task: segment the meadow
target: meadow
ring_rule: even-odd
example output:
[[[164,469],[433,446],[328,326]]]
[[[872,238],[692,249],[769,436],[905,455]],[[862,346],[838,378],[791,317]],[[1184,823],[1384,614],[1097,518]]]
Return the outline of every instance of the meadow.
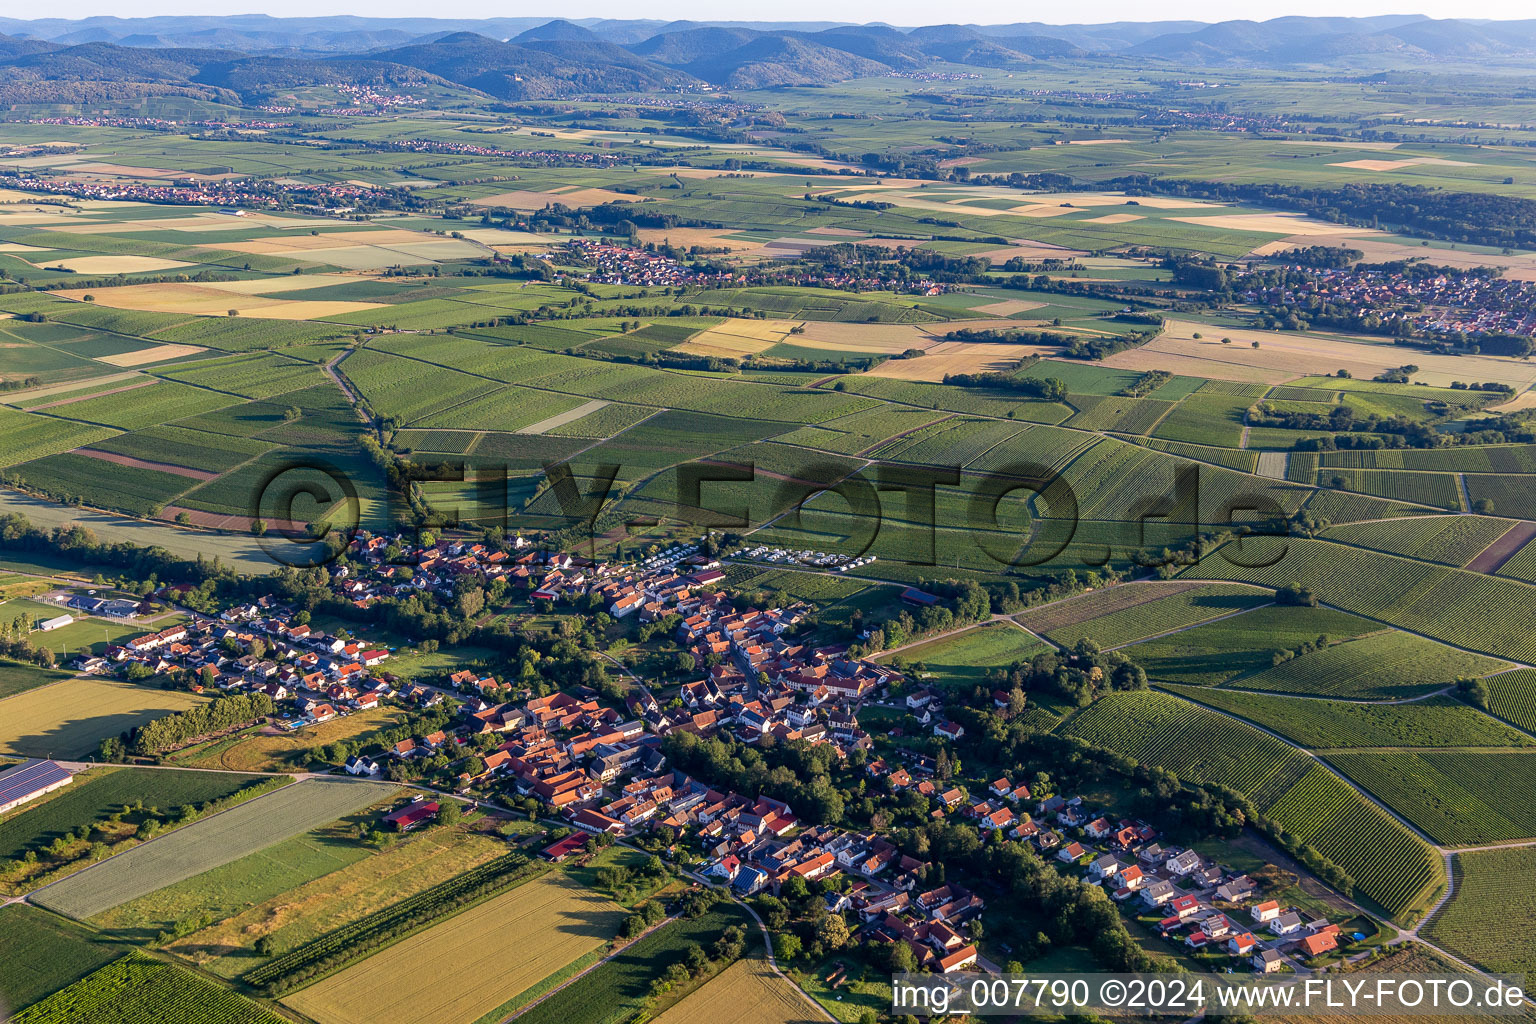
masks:
[[[1008,668],[1012,663],[1029,661],[1034,655],[1045,652],[1046,647],[1024,630],[999,622],[912,646],[893,654],[888,652],[876,659],[884,663],[894,663],[897,659],[909,666],[921,683],[958,694],[973,686],[983,684],[991,671]]]
[[[83,920],[283,841],[383,798],[388,791],[375,785],[337,780],[307,780],[244,803],[143,844],[50,885],[33,896],[33,902]]]

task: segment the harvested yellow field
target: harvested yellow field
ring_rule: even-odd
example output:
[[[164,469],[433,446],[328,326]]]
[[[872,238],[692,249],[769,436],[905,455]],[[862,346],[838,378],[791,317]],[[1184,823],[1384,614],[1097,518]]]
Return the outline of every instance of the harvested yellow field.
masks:
[[[1118,224],[1131,222],[1144,219],[1143,215],[1131,214],[1112,214],[1094,218],[1085,219],[1082,223],[1105,224]]]
[[[1070,214],[1074,212],[1074,208],[1060,205],[1032,204],[1014,207],[1007,211],[1020,216],[1035,218],[1048,218]]]
[[[0,754],[68,758],[82,757],[94,751],[100,740],[164,715],[206,703],[209,698],[181,690],[168,690],[99,678],[75,678],[37,688],[0,701]]]
[[[1216,328],[1200,323],[1168,320],[1163,333],[1146,345],[1118,353],[1102,361],[1107,366],[1138,370],[1163,369],[1173,373],[1227,380],[1277,384],[1298,377],[1347,370],[1356,378],[1367,380],[1406,361],[1403,351],[1385,339]],[[1412,378],[1433,386],[1449,386],[1453,380],[1504,382],[1523,392],[1536,382],[1536,364],[1489,356],[1446,356],[1414,353],[1412,361],[1421,368]]]
[[[1011,369],[1017,361],[1028,356],[1048,355],[1059,350],[1048,346],[1005,344],[982,342],[939,342],[918,358],[890,360],[867,372],[866,376],[906,380],[940,382],[946,375],[1005,371]]]
[[[268,295],[321,288],[336,285],[376,280],[374,275],[340,274],[301,274],[267,278],[215,282],[212,286],[223,292],[244,295]]]
[[[641,242],[656,244],[666,243],[681,248],[700,246],[706,248],[722,248],[734,251],[746,251],[761,248],[762,242],[732,238],[730,232],[714,229],[674,227],[642,229],[636,233]],[[810,233],[817,233],[818,228]]]
[[[602,205],[612,202],[638,203],[644,201],[641,197],[596,188],[542,191],[517,190],[496,194],[472,201],[473,205],[508,208],[527,211],[536,211],[552,205],[563,205],[574,209]]]
[[[285,998],[284,1003],[322,1024],[371,1024],[388,1019],[410,1020],[414,1024],[457,1024],[478,1019],[561,968],[613,939],[625,914],[617,905],[583,888],[562,873],[551,872],[387,948],[356,965]]]
[[[84,391],[98,386],[143,377],[139,372],[127,371],[33,388],[8,392],[7,403],[25,402],[57,395],[67,395],[73,392]]]
[[[181,261],[144,256],[126,255],[101,255],[68,259],[52,265],[81,274],[112,274],[160,271],[182,268],[195,265]]]
[[[1415,157],[1397,160],[1383,160],[1363,159],[1339,163],[1329,164],[1334,166],[1375,171],[1393,171],[1420,165],[1457,166],[1477,166],[1474,162],[1424,157]]]
[[[1132,140],[1114,138],[1108,139],[1094,138],[1096,139],[1088,139],[1070,140],[1065,144],[1070,145],[1081,145],[1086,146],[1119,144],[1130,144]]]
[[[364,860],[280,894],[172,943],[168,949],[222,976],[233,977],[251,968],[250,952],[256,942],[269,934],[280,949],[290,949],[359,919],[378,908],[412,896],[506,853],[506,845],[500,840],[459,828],[435,828],[405,839]]]
[[[231,308],[242,315],[285,320],[314,319],[378,307],[379,303],[307,300],[292,300],[249,295],[223,289],[215,285],[186,283],[158,283],[115,287],[91,291],[97,304],[120,309],[201,315],[226,315]]]
[[[0,253],[41,252],[48,252],[56,250],[19,243],[5,242],[0,244]]]
[[[673,351],[691,354],[730,358],[755,354],[783,341],[790,340],[789,333],[798,323],[791,320],[728,320],[697,335],[685,343],[675,347]]]
[[[164,361],[169,359],[186,357],[206,350],[202,347],[183,344],[166,343],[119,354],[97,357],[98,361],[121,367],[129,367]]]
[[[838,351],[867,352],[873,354],[898,354],[909,348],[927,348],[933,344],[933,338],[923,329],[916,326],[892,324],[864,324],[809,321],[804,324],[804,332],[794,336],[793,343],[798,346]]]
[[[547,418],[519,429],[515,433],[534,435],[542,435],[563,425],[576,421],[612,403],[605,400],[593,399],[574,408]]]
[[[1266,232],[1287,236],[1296,235],[1320,236],[1333,235],[1364,235],[1376,233],[1368,229],[1364,229],[1312,219],[1300,214],[1230,214],[1202,217],[1171,217],[1170,220],[1193,225],[1239,231]]]
[[[354,245],[385,246],[429,240],[434,236],[398,228],[386,228],[378,230],[351,230],[322,232],[315,234],[284,234],[246,241],[209,243],[211,247],[251,254],[288,254]]]
[[[323,723],[292,731],[273,728],[271,733],[254,735],[231,744],[214,743],[206,753],[186,758],[177,758],[176,763],[191,767],[251,772],[301,770],[307,767],[309,751],[325,745],[353,739],[361,735],[399,724],[406,715],[399,709],[381,707],[358,712]]]
[[[816,1015],[805,998],[791,982],[773,973],[764,960],[753,957],[739,960],[655,1019],[656,1024],[717,1024],[726,1020],[736,1024],[792,1024]]]
[[[1044,303],[1022,300],[1003,300],[993,303],[972,307],[971,312],[988,314],[989,316],[1008,317],[1042,306]]]

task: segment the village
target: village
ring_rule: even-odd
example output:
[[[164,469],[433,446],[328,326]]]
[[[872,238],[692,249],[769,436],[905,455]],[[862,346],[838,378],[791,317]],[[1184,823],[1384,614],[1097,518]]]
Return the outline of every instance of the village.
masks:
[[[351,755],[336,769],[355,776],[433,781],[477,802],[531,802],[575,831],[544,851],[551,860],[582,854],[592,834],[639,842],[662,834],[674,854],[690,849],[695,873],[744,897],[779,892],[792,878],[821,885],[829,912],[854,915],[861,939],[905,944],[916,967],[941,972],[999,968],[983,958],[974,938],[986,901],[959,881],[930,885],[933,865],[905,854],[880,834],[803,822],[787,801],[733,791],[669,765],[662,741],[678,732],[754,745],[796,743],[827,747],[840,762],[854,755],[872,789],[894,800],[910,790],[932,805],[931,815],[1032,846],[1058,869],[1102,886],[1127,916],[1218,970],[1304,971],[1339,954],[1340,926],[1315,913],[1263,898],[1260,884],[1192,850],[1164,844],[1155,825],[1098,812],[1079,795],[1034,795],[1028,785],[999,777],[975,792],[942,774],[934,759],[897,745],[881,751],[858,717],[868,707],[904,714],[904,730],[957,741],[965,731],[945,715],[943,694],[913,685],[898,670],[830,647],[807,647],[788,636],[810,607],[741,608],[720,588],[725,572],[697,543],[680,543],[632,564],[599,562],[514,541],[510,552],[447,539],[402,552],[403,538],[359,535],[348,564],[331,568],[333,592],[360,608],[401,593],[425,593],[447,602],[461,575],[499,579],[539,604],[602,608],[614,621],[675,622],[675,639],[693,658],[696,678],[664,689],[635,677],[621,708],[586,686],[535,696],[493,676],[464,668],[435,683],[406,682],[389,671],[397,652],[383,641],[320,631],[276,600],[262,598],[150,632],[74,662],[84,672],[189,680],[193,691],[265,694],[284,730],[299,730],[389,704],[440,714],[441,727]],[[441,803],[424,797],[391,811],[382,824],[405,832],[433,820]],[[129,600],[75,594],[66,604],[84,614],[132,616],[141,606]],[[40,796],[58,775],[41,767],[30,775]],[[933,597],[911,588],[902,598],[918,605]],[[408,581],[395,571],[397,560],[414,562]]]

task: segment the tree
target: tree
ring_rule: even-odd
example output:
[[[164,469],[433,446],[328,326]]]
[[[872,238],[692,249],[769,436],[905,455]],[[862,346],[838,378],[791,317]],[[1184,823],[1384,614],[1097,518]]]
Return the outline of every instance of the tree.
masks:
[[[450,799],[442,799],[440,803],[437,818],[438,824],[451,826],[456,824],[462,819],[462,806],[458,801]]]
[[[845,921],[841,915],[829,914],[816,923],[815,938],[826,950],[840,950],[848,944],[850,937],[849,930]]]
[[[179,525],[186,526],[190,525],[191,521],[189,512],[184,510],[177,513],[175,517],[175,522]]]
[[[231,308],[227,312],[227,316],[231,318],[239,316],[239,310]]]
[[[777,959],[783,961],[792,960],[800,955],[802,951],[802,942],[798,936],[788,933],[774,935],[773,941],[774,953]]]
[[[250,531],[253,536],[259,537],[264,536],[267,531],[267,522],[263,519],[257,518],[252,520],[250,527]]]

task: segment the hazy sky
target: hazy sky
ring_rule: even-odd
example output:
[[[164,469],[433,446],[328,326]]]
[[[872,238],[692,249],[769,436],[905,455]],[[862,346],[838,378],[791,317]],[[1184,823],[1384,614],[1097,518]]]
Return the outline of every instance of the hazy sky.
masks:
[[[1285,15],[1351,16],[1414,13],[1443,18],[1521,19],[1534,17],[1529,0],[1285,0],[1279,4],[1222,0],[1163,0],[1154,6],[1138,0],[1100,0],[1096,3],[1023,5],[1005,0],[975,0],[962,4],[936,5],[926,0],[777,0],[773,3],[708,0],[573,0],[559,4],[509,4],[487,0],[456,0],[450,3],[423,4],[418,0],[266,0],[215,5],[204,0],[80,0],[63,8],[0,4],[0,15],[12,17],[80,17],[91,15],[229,14],[233,11],[258,11],[276,16],[344,14],[390,17],[457,17],[461,18],[537,16],[722,20],[835,20],[915,26],[949,22],[991,24],[1027,21],[1058,23],[1189,19],[1213,21],[1241,18],[1260,20]]]

